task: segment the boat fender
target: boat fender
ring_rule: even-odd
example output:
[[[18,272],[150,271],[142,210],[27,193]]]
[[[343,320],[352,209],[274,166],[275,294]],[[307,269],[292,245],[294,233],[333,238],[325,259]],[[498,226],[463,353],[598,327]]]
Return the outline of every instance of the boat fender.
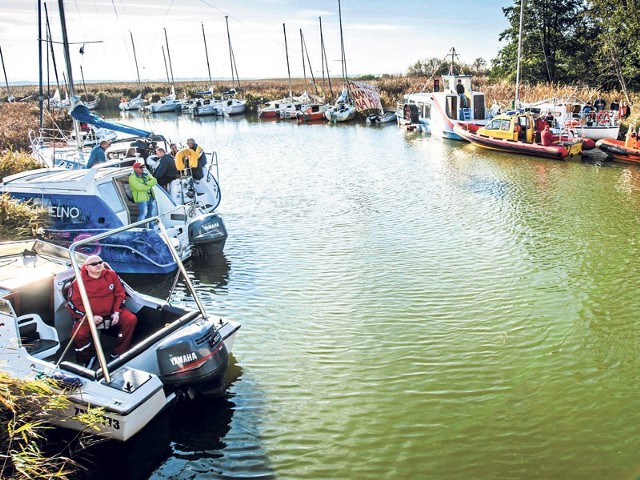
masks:
[[[190,148],[186,148],[177,152],[175,156],[175,160],[176,168],[180,171],[184,170],[187,168],[193,168],[197,167],[198,157],[198,153]]]

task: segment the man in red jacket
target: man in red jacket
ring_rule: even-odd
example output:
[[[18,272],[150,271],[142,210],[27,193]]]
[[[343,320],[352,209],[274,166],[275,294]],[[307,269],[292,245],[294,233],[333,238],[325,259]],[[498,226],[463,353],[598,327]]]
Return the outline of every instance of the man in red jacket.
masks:
[[[125,291],[119,276],[105,264],[98,255],[90,255],[81,268],[81,275],[93,315],[93,320],[98,328],[104,328],[108,325],[113,326],[120,326],[116,341],[111,354],[112,359],[125,352],[129,348],[137,319],[136,315],[125,308]],[[77,283],[77,278],[72,284],[68,293],[68,307],[75,319],[71,333],[74,338],[74,345],[76,353],[76,362],[90,368],[96,355],[87,318],[82,322],[86,312]]]

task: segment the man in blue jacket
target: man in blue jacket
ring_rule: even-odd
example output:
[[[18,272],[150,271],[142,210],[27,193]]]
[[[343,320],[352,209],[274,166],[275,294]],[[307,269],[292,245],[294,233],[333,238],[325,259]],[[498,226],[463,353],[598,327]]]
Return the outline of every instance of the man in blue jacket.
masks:
[[[109,140],[102,140],[97,146],[93,148],[88,159],[86,168],[91,168],[95,166],[99,163],[103,163],[106,162],[106,156],[105,152],[109,145]]]

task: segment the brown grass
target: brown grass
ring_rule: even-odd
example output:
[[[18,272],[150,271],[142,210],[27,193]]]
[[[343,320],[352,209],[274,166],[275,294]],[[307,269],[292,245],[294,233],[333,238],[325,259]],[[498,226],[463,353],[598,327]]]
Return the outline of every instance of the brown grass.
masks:
[[[37,86],[13,86],[13,94],[18,98],[28,97],[28,101],[12,104],[0,103],[0,152],[10,148],[17,149],[29,149],[28,130],[37,130],[38,126]],[[247,103],[249,113],[256,113],[259,105],[267,101],[288,96],[290,88],[294,95],[298,95],[305,91],[323,96],[331,102],[332,96],[327,83],[317,78],[317,90],[310,82],[303,79],[292,79],[290,84],[288,79],[263,79],[261,80],[246,80],[241,83],[242,92]],[[396,76],[368,77],[362,79],[376,86],[379,90],[382,103],[385,109],[395,109],[397,103],[405,93],[432,90],[433,80],[427,77],[415,76]],[[115,112],[122,97],[131,98],[141,92],[137,83],[118,82],[89,84],[88,99],[101,98],[100,109]],[[556,96],[574,95],[583,100],[594,100],[599,92],[591,88],[556,85],[540,85],[536,86],[521,86],[520,99],[524,102],[532,102]],[[485,92],[487,106],[496,103],[504,108],[511,105],[515,92],[515,86],[507,82],[490,82],[487,77],[474,77],[473,90]],[[176,93],[178,97],[191,97],[195,92],[208,89],[211,84],[203,81],[187,81],[176,83]],[[155,101],[170,92],[170,86],[165,82],[156,82],[142,84],[143,97]],[[67,112],[45,113],[45,126],[49,128],[55,124],[67,129],[71,127]],[[213,81],[214,91],[218,94],[234,87],[230,81]],[[603,92],[603,98],[609,103],[614,99],[624,100],[620,91]],[[333,98],[337,95],[341,87],[341,80],[332,80]],[[640,95],[634,93],[631,98],[632,105],[640,100]],[[630,120],[636,122],[639,118],[635,115]]]

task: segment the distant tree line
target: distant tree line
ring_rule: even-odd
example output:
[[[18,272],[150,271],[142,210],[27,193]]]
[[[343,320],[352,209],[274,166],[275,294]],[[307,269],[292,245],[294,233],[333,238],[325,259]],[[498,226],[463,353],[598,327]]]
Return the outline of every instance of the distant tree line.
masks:
[[[536,85],[541,83],[556,84],[574,84],[609,91],[618,89],[626,95],[629,91],[640,92],[640,0],[522,0],[523,18],[520,79],[525,84]],[[510,26],[498,36],[506,44],[489,64],[481,58],[463,67],[472,74],[488,74],[491,78],[515,81],[518,49],[521,0],[514,0],[512,6],[502,8]],[[448,63],[444,57],[420,60],[408,68],[407,74],[432,76],[444,73],[448,70]]]

